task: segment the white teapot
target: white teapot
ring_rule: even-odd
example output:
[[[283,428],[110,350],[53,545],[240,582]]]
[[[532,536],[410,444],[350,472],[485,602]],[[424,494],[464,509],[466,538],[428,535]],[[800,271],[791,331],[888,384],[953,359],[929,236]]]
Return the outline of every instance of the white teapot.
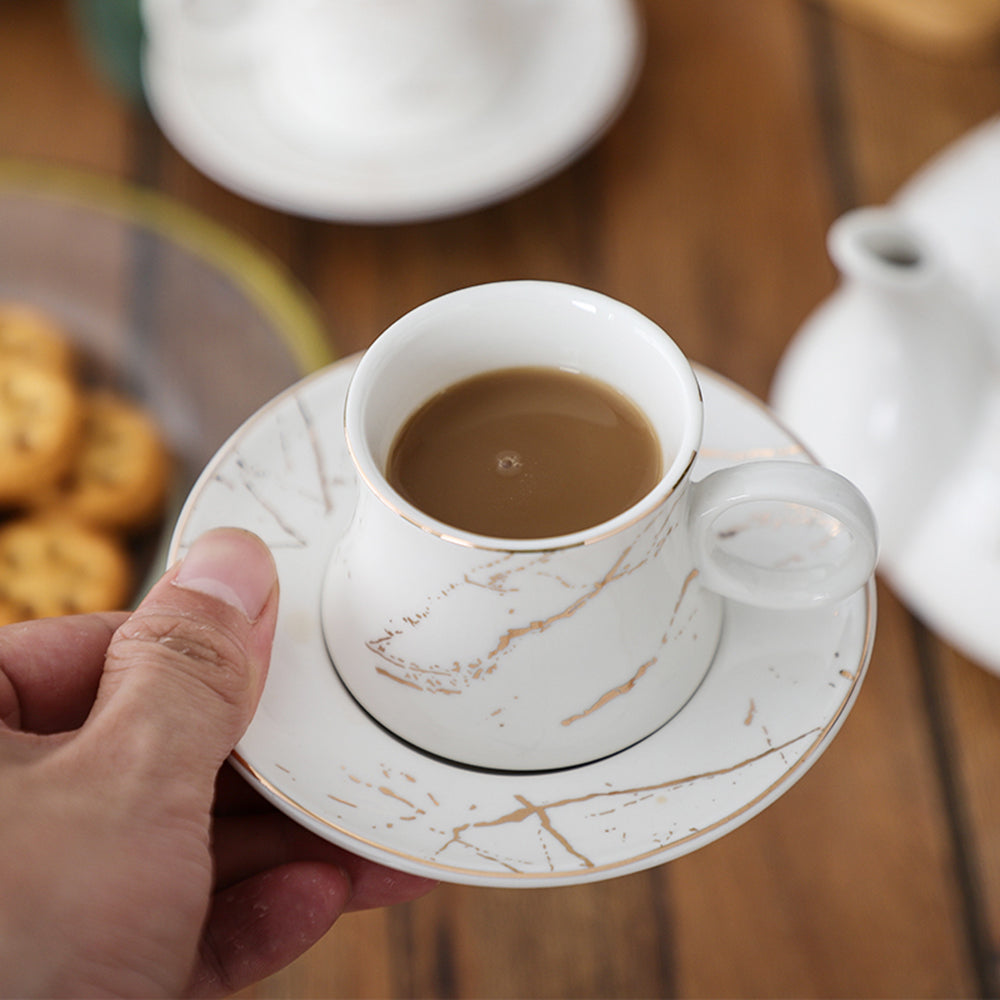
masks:
[[[865,494],[879,519],[883,556],[895,555],[971,445],[991,393],[993,360],[989,328],[978,306],[953,283],[946,267],[914,227],[898,211],[888,208],[862,208],[843,215],[830,229],[827,248],[842,277],[840,286],[805,322],[782,359],[773,382],[771,401],[776,412],[819,460],[852,480]]]

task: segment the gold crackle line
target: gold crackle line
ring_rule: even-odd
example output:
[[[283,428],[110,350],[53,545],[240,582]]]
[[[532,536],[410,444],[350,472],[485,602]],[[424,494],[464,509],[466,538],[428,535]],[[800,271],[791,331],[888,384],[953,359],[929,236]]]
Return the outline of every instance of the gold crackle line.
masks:
[[[461,837],[469,827],[484,828],[519,823],[536,816],[547,831],[563,845],[569,853],[583,861],[586,866],[593,867],[592,862],[574,848],[569,840],[554,827],[549,816],[550,811],[570,806],[579,805],[599,799],[646,796],[674,787],[679,787],[698,781],[734,773],[769,757],[782,754],[787,748],[819,731],[813,728],[776,746],[770,745],[760,753],[731,765],[650,785],[606,791],[600,791],[539,805],[534,804],[521,795],[514,795],[515,800],[522,803],[522,807],[494,819],[464,825],[453,829],[451,838],[441,849],[440,853],[452,843],[459,842],[480,851]],[[497,862],[503,864],[502,859],[496,858]]]
[[[470,849],[476,857],[499,866],[513,874],[522,875],[522,871],[510,862],[495,854],[486,851],[462,839],[462,834],[469,828],[470,824],[464,824],[454,828],[450,838],[435,852],[435,856],[439,856],[454,844],[460,844],[464,847]],[[552,867],[550,862],[550,871]]]
[[[510,822],[519,823],[532,817],[537,817],[542,827],[563,846],[568,853],[577,858],[588,868],[594,867],[594,863],[585,855],[576,850],[568,839],[555,828],[546,812],[548,807],[535,805],[522,795],[514,795],[515,800],[521,803],[523,808],[491,822],[480,822],[471,825],[478,828],[497,825]],[[469,825],[465,825],[454,829],[452,840],[463,842],[460,835]]]
[[[506,586],[506,579],[511,573],[497,574],[492,577],[485,583],[475,580],[467,573],[463,575],[463,580],[465,584],[477,587],[500,594],[517,593],[519,588]]]
[[[348,801],[328,793],[326,797],[340,804],[354,809],[358,808],[357,804]]]
[[[314,421],[301,396],[296,394],[295,403],[306,429],[308,441],[314,458],[317,476],[323,500],[324,513],[329,514],[333,509],[333,503],[330,493],[323,455]]]
[[[284,519],[278,507],[268,501],[258,490],[251,477],[252,471],[246,464],[242,458],[238,456],[237,461],[238,468],[240,469],[243,487],[249,495],[273,520],[282,531],[295,542],[298,547],[305,548],[308,541],[289,523]]]
[[[631,691],[640,679],[657,660],[657,657],[653,657],[639,667],[634,676],[621,685],[608,691],[603,695],[592,705],[579,714],[571,716],[561,721],[561,726],[568,726],[588,716],[604,707],[618,697]]]
[[[682,603],[690,586],[699,574],[698,568],[693,568],[683,582],[682,587],[673,611],[675,615],[679,610]]]
[[[421,686],[412,681],[397,676],[381,667],[376,667],[376,673],[405,686],[412,688],[419,691],[424,690]]]
[[[588,716],[604,707],[618,697],[630,692],[641,678],[656,661],[658,657],[653,657],[639,667],[634,676],[621,685],[610,690],[603,695],[592,705],[579,714],[567,718],[561,721],[561,725],[568,726]],[[682,587],[674,608],[674,615],[676,615],[691,584],[699,574],[696,568],[691,570],[683,582]],[[667,640],[666,635],[663,640],[664,645]]]
[[[434,693],[459,694],[457,690],[433,686],[433,681],[448,682],[454,670],[447,672],[440,669],[432,670],[427,670],[412,664],[408,666],[401,660],[397,660],[383,653],[378,649],[366,644],[368,649],[391,665],[401,670],[409,670],[415,673],[428,675],[429,679],[426,686],[421,685],[412,680],[397,675],[383,667],[375,666],[376,673],[387,678],[420,691],[428,691]]]
[[[617,578],[616,572],[627,557],[632,548],[630,545],[619,557],[608,572],[592,589],[561,611],[545,619],[533,621],[527,625],[511,629],[501,636],[496,646],[488,655],[487,659],[493,659],[501,653],[515,640],[529,634],[543,632],[557,622],[572,617],[583,606],[598,595],[607,586]]]
[[[545,631],[557,622],[571,617],[610,584],[645,565],[647,557],[635,564],[622,567],[637,543],[633,542],[621,554],[601,580],[567,607],[546,619],[534,621],[527,625],[511,629],[500,637],[495,648],[486,656],[491,665],[484,667],[482,658],[465,666],[456,663],[452,673],[472,673],[471,679],[475,680],[493,673],[497,668],[497,659],[516,639]],[[400,634],[399,630],[387,629],[385,636],[365,643],[370,651],[394,668],[408,674],[443,678],[447,684],[454,679],[444,673],[438,666],[426,667],[394,657],[383,647]],[[661,540],[673,531],[672,518],[679,498],[667,511],[644,529],[641,535],[646,536],[652,528],[654,540]],[[418,684],[416,680],[405,679],[383,668],[375,668],[379,674],[419,690],[437,693],[460,694],[456,688],[427,686],[430,682]],[[490,578],[490,584],[482,584],[466,576],[464,583],[491,589],[496,581],[508,579],[512,573],[527,571],[526,565],[503,573],[495,573]],[[551,557],[551,553],[544,553],[530,564],[534,566],[548,562]],[[481,568],[490,568],[511,558],[510,554]],[[694,575],[685,581],[680,600]]]
[[[418,807],[401,796],[392,791],[391,789],[385,786],[379,786],[378,791],[382,794],[397,801],[418,812],[423,812]]]

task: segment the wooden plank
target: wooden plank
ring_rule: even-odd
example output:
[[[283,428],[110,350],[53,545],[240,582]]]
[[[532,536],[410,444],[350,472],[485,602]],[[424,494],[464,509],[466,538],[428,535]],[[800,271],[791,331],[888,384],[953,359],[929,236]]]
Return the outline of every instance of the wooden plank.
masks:
[[[880,623],[870,674],[849,720],[824,757],[784,798],[736,833],[701,852],[671,865],[668,875],[677,900],[674,908],[682,996],[811,996],[920,997],[977,995],[977,984],[968,963],[961,897],[954,883],[951,846],[935,776],[934,752],[922,723],[923,699],[905,610],[882,588],[880,592]]]
[[[597,152],[609,178],[605,196],[601,282],[611,293],[633,304],[665,326],[692,357],[735,380],[759,396],[765,396],[780,353],[804,315],[830,290],[833,278],[820,237],[831,211],[822,171],[822,151],[811,107],[808,52],[804,51],[797,3],[750,5],[729,0],[695,4],[648,3],[649,54],[642,83],[612,140]]]
[[[62,0],[10,0],[4,3],[0,20],[0,150],[4,155],[44,158],[121,175],[127,172],[130,152],[129,111],[127,102],[96,76],[77,40],[67,7]]]
[[[623,879],[579,887],[531,890],[506,890],[446,887],[409,908],[406,914],[409,978],[400,984],[402,996],[517,997],[620,997],[664,995],[664,985],[670,982],[669,929],[663,926],[656,873],[643,873]]]
[[[428,299],[468,285],[521,278],[535,278],[588,284],[595,222],[582,207],[590,195],[592,164],[587,160],[536,188],[504,203],[458,217],[398,227],[365,227],[318,223],[310,228],[315,293],[329,321],[332,336],[342,354],[362,349],[400,315]]]
[[[939,698],[946,729],[944,735],[954,786],[958,829],[963,838],[963,873],[975,960],[979,963],[984,996],[1000,996],[1000,795],[997,778],[1000,756],[1000,678],[941,643],[929,667],[935,674],[934,692]]]

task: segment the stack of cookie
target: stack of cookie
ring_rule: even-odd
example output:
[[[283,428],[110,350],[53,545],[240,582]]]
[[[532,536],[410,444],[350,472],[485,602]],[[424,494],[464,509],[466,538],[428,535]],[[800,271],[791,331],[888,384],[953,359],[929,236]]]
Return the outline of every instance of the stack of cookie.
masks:
[[[130,540],[161,520],[170,476],[170,457],[156,425],[138,404],[108,390],[85,387],[77,377],[75,352],[67,334],[49,315],[21,303],[0,302],[0,624],[35,618],[113,609],[127,605],[135,585]]]

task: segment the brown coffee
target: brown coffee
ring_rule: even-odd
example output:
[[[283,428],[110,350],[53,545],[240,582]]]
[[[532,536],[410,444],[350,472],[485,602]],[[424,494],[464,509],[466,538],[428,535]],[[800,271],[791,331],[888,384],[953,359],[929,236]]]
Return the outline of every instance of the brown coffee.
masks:
[[[390,484],[415,507],[449,525],[488,536],[525,539],[562,535],[595,526],[623,512],[647,494],[662,475],[661,451],[655,431],[636,405],[613,388],[593,378],[556,369],[527,367],[496,370],[455,384],[433,397],[408,419],[392,446],[386,472]]]

